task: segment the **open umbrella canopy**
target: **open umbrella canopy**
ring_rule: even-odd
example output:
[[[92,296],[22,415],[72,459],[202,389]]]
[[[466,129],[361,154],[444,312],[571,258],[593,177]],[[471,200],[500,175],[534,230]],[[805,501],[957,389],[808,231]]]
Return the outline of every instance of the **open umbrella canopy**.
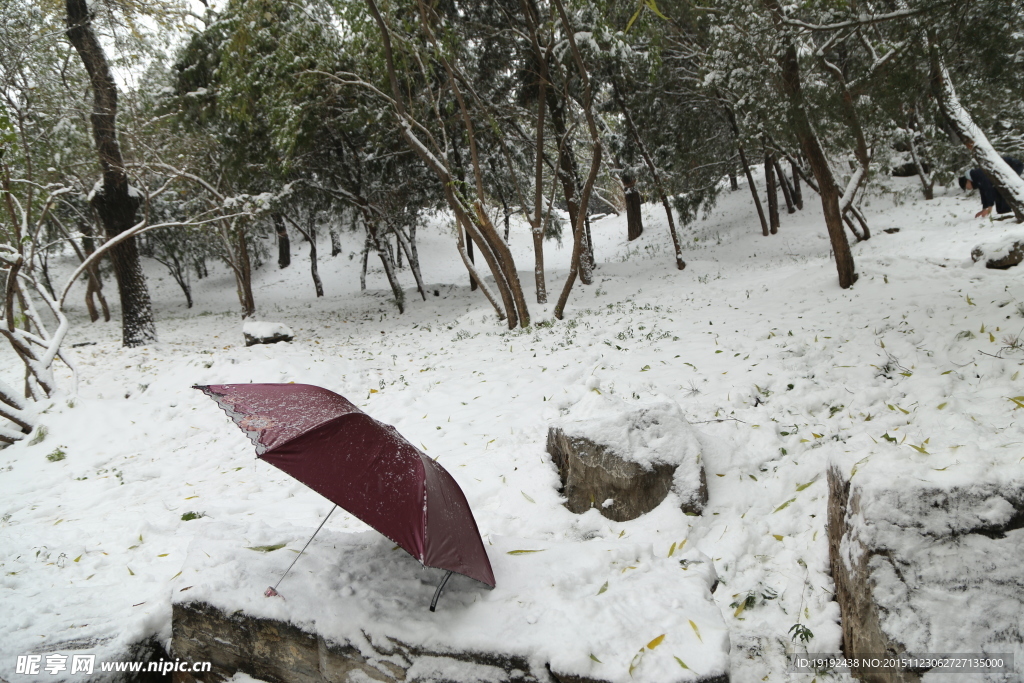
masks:
[[[392,426],[376,421],[339,394],[308,384],[230,384],[195,386],[213,399],[253,441],[258,456],[299,480],[391,539],[424,565],[460,573],[494,587],[495,580],[479,531],[463,492],[448,472],[400,435]]]

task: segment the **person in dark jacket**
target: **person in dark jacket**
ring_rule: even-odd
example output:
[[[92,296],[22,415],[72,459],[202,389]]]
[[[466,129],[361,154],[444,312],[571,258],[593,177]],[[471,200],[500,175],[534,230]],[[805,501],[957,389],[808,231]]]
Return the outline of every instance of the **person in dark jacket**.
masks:
[[[960,189],[969,190],[978,189],[982,203],[983,209],[975,215],[975,218],[983,218],[989,216],[994,205],[998,214],[1008,213],[1012,210],[1003,197],[994,186],[986,173],[981,168],[974,168],[967,175],[959,178]],[[1005,156],[1001,158],[1019,175],[1024,174],[1024,163],[1014,158]]]

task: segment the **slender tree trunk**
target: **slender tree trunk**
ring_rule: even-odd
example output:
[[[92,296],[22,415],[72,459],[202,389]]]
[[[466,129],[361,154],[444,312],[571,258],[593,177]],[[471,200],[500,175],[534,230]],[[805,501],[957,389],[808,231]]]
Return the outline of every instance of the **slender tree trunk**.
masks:
[[[628,241],[632,241],[640,237],[643,232],[642,213],[642,203],[640,194],[635,188],[636,183],[635,178],[624,174],[622,178],[623,188],[625,199],[627,222],[627,237]]]
[[[286,226],[281,214],[275,212],[272,217],[277,237],[278,247],[278,265],[280,269],[286,268],[291,264],[290,245],[290,240],[288,235]]]
[[[780,223],[778,205],[778,199],[773,160],[770,152],[766,152],[764,165],[766,181],[766,190],[768,207],[770,230],[770,234],[777,234]]]
[[[540,23],[536,4],[527,0],[520,0],[520,5],[530,33],[531,44],[538,67],[538,84],[534,171],[534,207],[530,220],[535,259],[534,273],[535,277],[536,300],[540,304],[546,303],[547,299],[545,277],[543,244],[544,240],[543,197],[543,170],[545,127],[545,116],[547,107],[548,65],[554,47],[550,43],[545,51],[541,49],[538,24]]]
[[[342,253],[342,249],[339,235],[336,229],[330,228],[329,233],[331,244],[331,254],[332,258],[337,256]]]
[[[577,196],[577,188],[579,184],[579,175],[572,143],[568,135],[568,127],[566,121],[565,103],[558,95],[554,88],[548,88],[547,93],[548,110],[551,116],[552,125],[562,150],[558,157],[559,166],[557,174],[561,184],[571,225],[576,226],[581,210]],[[591,272],[590,268],[581,268],[579,274],[582,283],[588,285],[592,283]],[[586,237],[585,229],[581,236],[585,243]],[[584,253],[590,251],[584,243]]]
[[[682,256],[681,244],[678,235],[671,207],[658,169],[643,140],[635,123],[615,82],[613,81],[613,93],[620,108],[624,115],[628,129],[639,149],[646,165],[653,178],[656,189],[665,211],[670,234],[672,239],[677,270],[685,270],[686,264]]]
[[[776,156],[772,155],[773,164],[780,187],[781,187],[787,208],[787,214],[795,214],[796,208],[793,201],[792,188],[787,177],[783,171]]]
[[[368,266],[368,257],[372,244],[369,233],[369,229],[367,228],[366,236],[363,247],[361,257],[360,291],[366,291],[366,278]]]
[[[418,261],[410,247],[410,241],[404,234],[400,226],[394,226],[393,228],[400,246],[405,252],[419,292],[424,301],[426,300],[425,288],[422,279]]]
[[[778,35],[782,38],[782,53],[779,57],[783,90],[788,100],[790,121],[817,182],[827,228],[837,269],[840,287],[844,289],[852,286],[857,279],[854,262],[846,236],[839,204],[840,194],[835,182],[824,151],[809,119],[803,94],[797,50],[788,33],[789,29],[782,23],[784,14],[777,0],[763,0],[772,12]]]
[[[730,182],[730,191],[738,191],[738,179],[736,174],[734,170],[730,169],[728,173],[729,178]]]
[[[393,293],[400,313],[404,313],[405,301],[405,295],[397,276],[392,258],[386,247],[384,238],[380,235],[379,225],[368,216],[365,217],[370,242],[375,248],[380,258]]]
[[[800,179],[797,166],[795,162],[791,160],[792,182],[793,180],[792,194],[794,203],[799,210],[803,210],[803,205],[802,192],[800,184]]]
[[[238,287],[243,319],[253,316],[256,310],[251,284],[251,275],[252,269],[245,228],[243,221],[238,221],[236,228],[236,246],[238,257],[239,268],[236,274],[238,282]]]
[[[554,314],[557,319],[563,319],[565,306],[578,272],[582,275],[583,269],[581,265],[585,243],[585,221],[590,195],[600,170],[602,151],[602,146],[593,111],[593,91],[589,75],[575,40],[575,35],[568,19],[561,0],[553,0],[562,24],[581,80],[584,86],[582,105],[592,143],[591,168],[581,194],[580,210],[574,228],[574,248],[568,277],[555,307]]]
[[[94,98],[93,111],[90,116],[94,140],[103,172],[101,191],[95,192],[92,203],[100,217],[108,238],[115,237],[133,226],[140,201],[138,193],[130,188],[117,138],[116,120],[117,110],[117,88],[104,52],[93,30],[92,17],[86,0],[66,0],[67,36],[78,53],[89,76]],[[150,298],[135,240],[129,239],[114,247],[110,254],[121,300],[123,345],[130,347],[144,345],[157,340]]]
[[[742,146],[737,145],[737,148],[741,162],[748,184],[749,189],[753,198],[762,229],[762,235],[767,236],[770,234],[769,229],[769,225],[766,219],[758,193]]]
[[[310,261],[311,277],[313,281],[316,295],[318,298],[324,296],[324,292],[322,282],[318,272],[318,262],[315,225],[315,210],[312,210],[306,230],[288,216],[283,216],[303,237],[310,245]]]

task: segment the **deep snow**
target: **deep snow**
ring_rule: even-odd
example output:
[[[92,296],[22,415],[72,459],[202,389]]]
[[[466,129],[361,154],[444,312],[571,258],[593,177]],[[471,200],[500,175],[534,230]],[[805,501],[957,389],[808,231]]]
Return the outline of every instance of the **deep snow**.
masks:
[[[645,235],[627,244],[624,215],[593,224],[598,264],[594,286],[575,286],[564,321],[551,320],[552,305],[531,304],[532,328],[508,332],[479,293],[471,293],[445,222],[421,227],[419,249],[430,297],[420,301],[407,270],[408,312],[398,315],[379,266],[372,267],[366,294],[358,291],[359,237],[347,236],[344,255],[320,260],[326,298],[315,299],[304,247],[284,272],[268,261],[256,274],[257,320],[285,323],[297,334],[292,343],[244,348],[233,280],[222,266],[195,286],[196,308],[186,310],[174,280],[147,262],[161,342],[145,348],[121,349],[119,323],[89,324],[76,286],[67,348],[79,362],[81,389],[39,406],[47,436],[0,451],[0,677],[14,683],[31,678],[13,673],[17,655],[87,646],[102,659],[150,633],[169,639],[171,599],[194,541],[203,542],[225,524],[242,531],[236,549],[243,564],[250,545],[285,541],[296,550],[332,505],[254,456],[252,445],[192,384],[303,381],[337,391],[438,458],[464,489],[485,538],[533,539],[540,547],[642,548],[641,563],[658,572],[674,543],[707,554],[722,582],[715,595],[729,632],[733,681],[811,680],[812,676],[784,675],[786,651],[835,652],[839,647],[838,607],[832,599],[825,530],[828,461],[855,462],[869,477],[924,476],[937,483],[1020,477],[1024,450],[1016,403],[1024,355],[1011,344],[1024,328],[1024,292],[1018,271],[988,271],[968,258],[972,247],[1014,229],[1009,223],[973,219],[978,199],[947,191],[925,203],[910,179],[865,202],[873,238],[852,248],[861,278],[851,290],[839,289],[816,196],[808,196],[803,212],[783,216],[779,235],[762,238],[746,188],[725,195],[710,215],[682,231],[688,268],[676,272],[661,207],[645,205]],[[702,517],[683,516],[672,496],[650,514],[626,523],[570,513],[560,505],[555,468],[544,450],[547,426],[595,388],[630,402],[676,400],[698,432],[711,498]],[[666,629],[638,612],[625,622],[606,652],[583,652],[578,634],[569,630],[552,646],[611,680],[625,680],[634,653]],[[628,590],[628,572],[584,553],[558,555],[566,573],[577,563],[591,585]],[[673,664],[670,641],[690,636],[676,630],[634,670],[633,681],[652,680]],[[529,302],[534,302],[529,233],[515,223],[511,242]],[[546,244],[549,296],[554,301],[567,269],[568,245]],[[367,539],[366,525],[339,511],[326,523],[327,538]],[[543,619],[542,593],[507,576],[524,601]],[[20,381],[16,359],[4,348],[0,376],[13,386]],[[645,581],[632,601],[626,592],[617,609],[644,605]],[[252,601],[278,576],[252,577]],[[806,645],[788,633],[799,622],[814,634]],[[259,558],[275,566],[294,555],[281,549]],[[59,384],[68,393],[71,377],[58,365]],[[282,587],[301,581],[303,559]]]

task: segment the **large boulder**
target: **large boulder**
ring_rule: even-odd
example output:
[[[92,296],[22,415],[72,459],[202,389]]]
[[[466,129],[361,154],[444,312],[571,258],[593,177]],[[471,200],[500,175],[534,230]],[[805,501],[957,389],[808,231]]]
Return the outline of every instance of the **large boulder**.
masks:
[[[1024,526],[1024,481],[995,477],[979,480],[928,481],[916,472],[897,473],[883,465],[874,473],[857,472],[857,466],[833,463],[829,468],[828,543],[837,600],[840,606],[845,656],[942,654],[977,655],[1009,654],[1024,662]],[[913,683],[921,680],[929,668],[853,669],[855,677],[873,683]],[[958,681],[1010,680],[1000,673],[955,673]]]
[[[654,509],[672,492],[678,495],[681,509],[688,514],[700,514],[707,502],[708,495],[699,442],[678,405],[670,400],[637,406],[593,391],[569,409],[559,422],[548,429],[547,449],[559,471],[566,508],[580,514],[594,507],[605,517],[617,521],[634,519]]]

